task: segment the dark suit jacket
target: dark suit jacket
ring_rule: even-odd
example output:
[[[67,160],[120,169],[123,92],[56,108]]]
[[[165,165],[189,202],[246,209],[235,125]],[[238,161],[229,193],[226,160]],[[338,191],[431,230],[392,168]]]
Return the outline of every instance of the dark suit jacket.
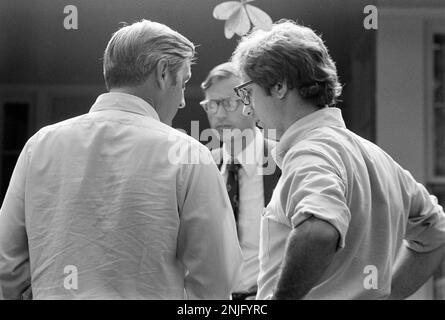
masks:
[[[281,175],[281,171],[273,159],[271,154],[271,150],[276,146],[277,142],[268,139],[264,139],[264,160],[263,169],[264,173],[263,178],[264,200],[265,206],[269,203],[274,189]],[[221,168],[223,159],[223,152],[222,148],[212,149],[211,152],[213,157],[219,169]]]

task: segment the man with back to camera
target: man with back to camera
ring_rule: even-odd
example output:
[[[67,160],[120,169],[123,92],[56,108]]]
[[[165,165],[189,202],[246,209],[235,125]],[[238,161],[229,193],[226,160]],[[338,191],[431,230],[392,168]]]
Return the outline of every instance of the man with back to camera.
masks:
[[[207,147],[169,126],[178,109],[185,106],[184,89],[191,76],[190,68],[195,52],[194,45],[179,33],[160,23],[143,20],[118,30],[112,37],[104,53],[104,77],[109,92],[99,96],[89,113],[43,128],[27,142],[19,158],[0,212],[0,297],[4,299],[18,299],[31,288],[34,299],[227,299],[236,283],[242,260],[233,214],[223,181]],[[184,145],[174,163],[169,158],[169,151],[178,144]],[[189,163],[188,154],[191,147],[204,162],[197,164]]]
[[[340,109],[333,107],[341,91],[335,66],[322,40],[311,29],[289,21],[279,21],[268,31],[256,30],[241,40],[232,58],[242,72],[244,83],[234,89],[246,105],[253,109],[266,128],[275,128],[280,139],[275,151],[276,162],[282,170],[282,174],[261,222],[260,267],[257,299],[402,299],[412,294],[429,278],[443,259],[445,238],[445,215],[436,198],[429,195],[424,186],[416,182],[409,172],[403,169],[387,154],[374,144],[354,134],[345,127]],[[375,270],[378,282],[370,286],[364,284],[369,272],[365,270]]]
[[[211,128],[217,130],[218,136],[223,142],[223,147],[212,149],[212,154],[220,169],[226,183],[237,225],[238,236],[244,259],[243,269],[240,280],[232,296],[234,300],[252,299],[256,296],[259,267],[258,253],[259,247],[260,218],[265,205],[269,202],[273,190],[279,177],[280,172],[270,154],[270,150],[277,145],[275,141],[265,139],[262,132],[256,127],[254,118],[243,114],[242,102],[235,94],[233,87],[241,83],[240,75],[233,63],[227,62],[216,66],[211,70],[201,86],[205,95],[205,100],[200,103],[207,114]]]

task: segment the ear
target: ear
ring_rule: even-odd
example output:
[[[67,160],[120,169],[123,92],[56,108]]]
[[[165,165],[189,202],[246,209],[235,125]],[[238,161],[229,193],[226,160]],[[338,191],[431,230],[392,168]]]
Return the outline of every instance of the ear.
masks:
[[[156,67],[156,82],[160,89],[163,90],[166,86],[168,79],[169,81],[168,66],[168,61],[165,59],[160,59],[157,64]]]
[[[284,81],[276,84],[271,90],[272,95],[279,99],[281,99],[285,98],[285,97],[288,92],[288,90],[287,83]]]

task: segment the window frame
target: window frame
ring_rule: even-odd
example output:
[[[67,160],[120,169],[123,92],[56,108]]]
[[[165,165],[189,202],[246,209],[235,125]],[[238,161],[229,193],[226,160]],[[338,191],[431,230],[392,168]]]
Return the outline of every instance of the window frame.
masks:
[[[4,106],[9,103],[16,104],[26,104],[28,107],[28,112],[26,128],[26,135],[29,136],[33,129],[35,112],[35,100],[32,95],[23,92],[22,94],[6,95],[0,97],[0,180],[3,184],[3,157],[8,154],[15,154],[18,156],[22,150],[5,150],[3,142],[4,134],[4,110],[5,112]],[[1,195],[0,202],[2,202],[3,198]]]
[[[435,174],[435,159],[434,159],[436,152],[434,142],[435,138],[434,117],[434,72],[433,68],[434,60],[434,35],[439,33],[445,35],[445,22],[441,21],[434,21],[430,22],[426,32],[426,67],[426,86],[425,90],[426,94],[427,119],[427,132],[426,136],[427,154],[427,160],[426,162],[427,166],[426,170],[427,174],[427,181],[429,184],[440,185],[445,185],[445,175],[439,175]]]

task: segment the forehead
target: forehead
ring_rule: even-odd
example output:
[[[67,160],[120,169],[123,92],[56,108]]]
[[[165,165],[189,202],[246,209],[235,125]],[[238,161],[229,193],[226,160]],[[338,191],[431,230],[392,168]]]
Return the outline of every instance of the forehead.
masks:
[[[215,79],[213,84],[207,89],[205,93],[206,99],[217,99],[230,98],[236,96],[234,89],[237,86],[242,83],[241,79],[233,76],[225,79]]]

